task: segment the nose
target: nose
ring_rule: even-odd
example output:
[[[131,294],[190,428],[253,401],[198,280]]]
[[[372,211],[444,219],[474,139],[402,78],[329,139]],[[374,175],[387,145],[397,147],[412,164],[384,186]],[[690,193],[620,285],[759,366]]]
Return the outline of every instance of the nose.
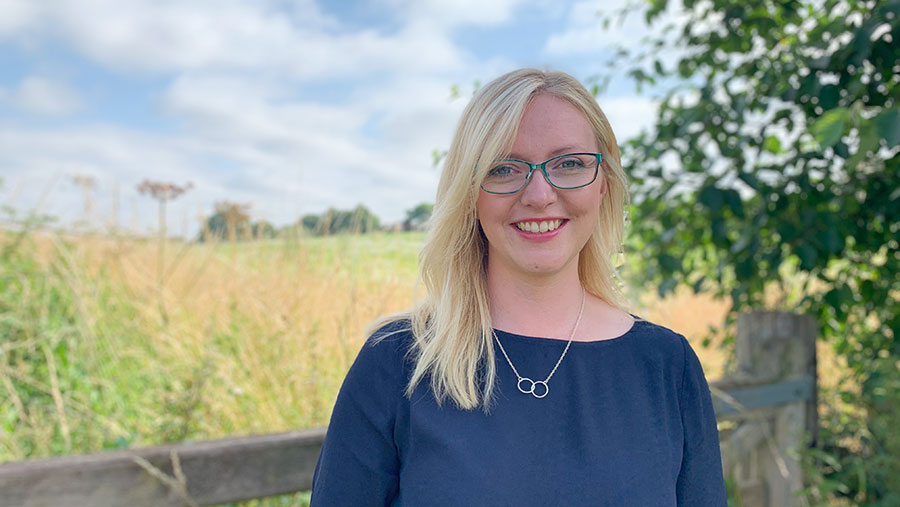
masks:
[[[543,208],[555,202],[557,198],[557,189],[548,182],[543,172],[539,169],[535,169],[532,173],[530,179],[526,185],[521,191],[520,201],[525,205],[537,208]]]

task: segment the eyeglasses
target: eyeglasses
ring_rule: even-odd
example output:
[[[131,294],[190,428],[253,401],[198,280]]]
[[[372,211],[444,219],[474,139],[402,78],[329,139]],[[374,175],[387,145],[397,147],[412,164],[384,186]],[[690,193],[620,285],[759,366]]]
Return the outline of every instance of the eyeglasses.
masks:
[[[594,182],[599,172],[599,165],[602,160],[602,153],[571,153],[554,157],[544,162],[537,164],[515,159],[505,159],[498,162],[490,169],[481,184],[481,188],[488,193],[497,194],[513,194],[523,189],[528,183],[534,171],[539,168],[549,184],[558,189],[573,189],[586,186]]]

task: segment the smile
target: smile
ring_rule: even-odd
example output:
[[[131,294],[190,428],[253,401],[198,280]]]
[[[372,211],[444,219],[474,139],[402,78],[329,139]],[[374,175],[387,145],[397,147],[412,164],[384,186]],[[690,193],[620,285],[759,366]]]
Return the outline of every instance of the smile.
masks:
[[[558,219],[556,220],[549,220],[537,222],[538,221],[528,221],[518,222],[514,224],[520,231],[535,233],[543,233],[555,230],[562,224],[563,220]]]

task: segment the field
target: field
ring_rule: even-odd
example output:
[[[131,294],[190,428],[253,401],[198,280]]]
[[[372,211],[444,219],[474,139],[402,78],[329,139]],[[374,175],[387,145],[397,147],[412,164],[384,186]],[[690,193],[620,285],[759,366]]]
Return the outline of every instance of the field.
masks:
[[[163,248],[154,240],[107,237],[64,237],[54,233],[7,233],[2,238],[0,268],[0,461],[235,435],[271,432],[326,425],[337,389],[364,338],[364,328],[375,316],[408,308],[414,299],[416,259],[423,235],[415,233],[352,235],[230,244],[166,243]],[[721,374],[722,352],[698,345],[708,326],[722,319],[724,303],[683,295],[635,309],[644,317],[677,329],[692,339],[711,378]]]
[[[365,328],[376,316],[408,308],[416,296],[416,258],[424,237],[421,233],[386,233],[294,238],[236,243],[163,243],[151,239],[0,230],[0,462],[221,437],[276,432],[327,425],[333,401],[345,373],[363,341]],[[664,300],[655,299],[653,289],[637,293],[632,312],[681,332],[691,341],[710,380],[722,376],[728,356],[715,336],[708,348],[702,344],[710,326],[722,323],[728,304],[683,290]],[[830,390],[843,376],[830,348],[819,343],[821,404],[839,403]],[[299,495],[250,502],[246,505],[305,505],[307,496]]]

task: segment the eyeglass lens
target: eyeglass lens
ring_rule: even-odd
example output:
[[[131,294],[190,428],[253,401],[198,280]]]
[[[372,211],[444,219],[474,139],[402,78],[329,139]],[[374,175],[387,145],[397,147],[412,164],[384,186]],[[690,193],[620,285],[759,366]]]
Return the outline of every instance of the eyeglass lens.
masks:
[[[559,156],[535,167],[535,172],[539,172],[542,165],[546,167],[546,175],[550,183],[556,187],[563,189],[577,188],[589,184],[595,179],[599,164],[599,160],[596,154],[577,153]],[[513,193],[524,187],[532,167],[528,163],[516,160],[504,160],[495,164],[488,172],[481,185],[487,192],[502,193]]]

